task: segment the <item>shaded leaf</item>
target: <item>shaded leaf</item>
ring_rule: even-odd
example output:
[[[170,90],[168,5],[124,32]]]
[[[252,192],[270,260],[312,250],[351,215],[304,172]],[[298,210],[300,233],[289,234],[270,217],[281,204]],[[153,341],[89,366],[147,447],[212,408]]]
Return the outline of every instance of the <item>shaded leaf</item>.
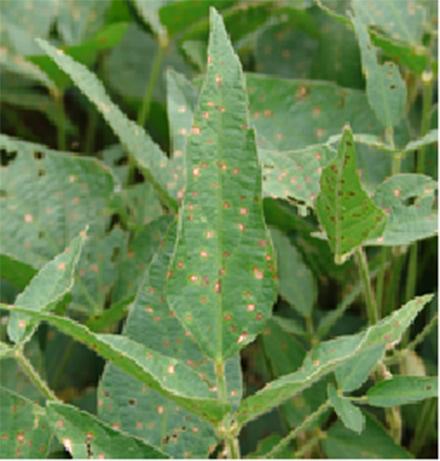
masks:
[[[169,275],[167,291],[170,306],[186,329],[190,331],[207,356],[220,362],[230,357],[255,338],[270,313],[275,296],[276,284],[271,241],[263,220],[261,193],[261,179],[253,130],[248,128],[247,103],[241,67],[229,41],[220,16],[211,9],[211,29],[207,75],[200,96],[186,150],[186,190],[179,222],[179,229],[175,252]]]
[[[331,459],[366,459],[381,458],[385,459],[394,458],[409,459],[413,456],[402,447],[396,444],[392,438],[385,430],[383,426],[367,413],[364,413],[365,419],[365,428],[360,435],[356,434],[343,426],[342,422],[337,422],[327,431],[327,435],[322,443],[324,451],[327,457]]]
[[[395,376],[391,378],[380,382],[367,392],[366,397],[367,403],[374,406],[389,407],[403,405],[438,396],[438,377],[414,376]]]
[[[317,298],[317,285],[312,273],[308,267],[304,262],[300,254],[294,245],[291,244],[289,238],[276,229],[271,229],[271,235],[276,249],[278,274],[279,280],[279,294],[283,297],[304,317],[310,317]]]

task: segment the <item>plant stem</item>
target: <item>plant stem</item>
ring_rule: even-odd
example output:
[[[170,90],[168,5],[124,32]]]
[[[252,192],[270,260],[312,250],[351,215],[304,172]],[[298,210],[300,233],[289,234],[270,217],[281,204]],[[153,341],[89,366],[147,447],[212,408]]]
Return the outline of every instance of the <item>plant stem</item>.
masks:
[[[437,410],[437,398],[432,398],[425,401],[423,407],[422,412],[419,419],[420,423],[416,425],[416,429],[411,445],[410,450],[416,457],[421,449],[420,448],[424,446],[424,443],[430,427],[432,427],[434,423],[433,419],[434,415]]]
[[[240,459],[239,442],[232,430],[231,419],[231,415],[227,414],[221,424],[224,426],[220,428],[224,437],[227,456],[228,459]],[[227,389],[224,368],[225,362],[221,362],[215,363],[215,371],[217,378],[218,400],[226,404],[228,403],[227,396]]]
[[[277,452],[284,448],[294,438],[301,432],[305,430],[309,425],[317,419],[323,414],[330,408],[330,400],[328,400],[323,404],[313,413],[306,418],[304,420],[301,425],[297,427],[293,430],[273,448],[264,456],[267,458],[271,458]],[[303,448],[304,451],[304,448],[309,445],[307,444]]]
[[[379,318],[381,318],[383,314],[382,310],[383,300],[383,296],[384,278],[385,280],[387,262],[389,255],[389,251],[388,247],[381,247],[381,261],[380,270],[379,274],[377,278],[376,289],[376,302],[378,313]]]
[[[16,360],[33,382],[48,400],[55,401],[59,402],[60,401],[40,376],[31,363],[24,355],[23,349],[21,348],[16,350],[14,355]]]
[[[356,251],[357,258],[360,271],[364,286],[366,302],[370,325],[376,324],[378,320],[378,316],[377,307],[373,293],[370,277],[369,273],[368,264],[365,252],[362,247],[358,247]]]
[[[58,114],[57,119],[57,144],[58,150],[62,151],[66,151],[66,143],[65,124],[64,101],[64,92],[56,88],[51,89],[51,94],[55,101],[56,106]]]
[[[396,296],[399,290],[399,282],[401,274],[401,270],[403,262],[405,258],[405,254],[399,253],[395,258],[392,264],[391,277],[390,283],[387,292],[386,301],[384,304],[385,307],[384,316],[388,315],[395,310],[396,304]]]
[[[293,458],[294,459],[299,459],[303,457],[305,453],[306,453],[310,450],[316,445],[318,444],[321,439],[325,438],[325,433],[321,431],[319,431],[317,435],[309,440],[301,449],[294,453]]]

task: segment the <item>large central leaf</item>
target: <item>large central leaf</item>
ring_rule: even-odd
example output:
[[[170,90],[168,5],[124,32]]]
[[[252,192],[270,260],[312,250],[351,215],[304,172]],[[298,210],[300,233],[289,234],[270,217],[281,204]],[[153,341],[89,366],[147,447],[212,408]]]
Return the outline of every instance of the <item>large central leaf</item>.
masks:
[[[168,300],[176,315],[208,356],[219,362],[231,356],[248,343],[260,332],[269,314],[276,294],[275,265],[271,241],[263,219],[261,192],[261,173],[256,150],[254,130],[248,128],[249,122],[244,78],[240,63],[232,48],[220,16],[212,9],[207,72],[200,95],[186,149],[186,190],[179,221],[178,240],[168,276]]]

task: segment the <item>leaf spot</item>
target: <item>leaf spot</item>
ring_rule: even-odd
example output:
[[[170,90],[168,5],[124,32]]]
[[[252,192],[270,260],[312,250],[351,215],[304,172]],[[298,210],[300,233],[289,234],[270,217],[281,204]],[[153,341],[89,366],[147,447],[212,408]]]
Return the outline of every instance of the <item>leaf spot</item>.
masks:
[[[115,422],[111,424],[111,427],[115,430],[120,430],[120,423]]]
[[[263,279],[263,271],[262,271],[255,266],[254,266],[253,271],[254,273],[254,277],[257,279],[261,279],[259,280]]]
[[[200,127],[194,126],[191,129],[191,134],[195,135],[199,135],[201,134],[201,130]]]
[[[208,231],[206,234],[206,238],[208,238],[209,239],[214,237],[214,232],[212,231]]]
[[[246,226],[244,224],[240,223],[238,223],[239,230],[242,232],[244,232],[246,230]]]
[[[199,279],[200,278],[196,275],[191,275],[189,278],[191,282],[196,283]]]
[[[168,368],[168,372],[169,374],[173,374],[175,373],[175,369],[174,365],[170,365]]]
[[[232,315],[228,314],[229,315],[225,315],[224,318],[225,321],[230,321],[232,319]]]
[[[66,263],[60,263],[59,265],[58,263],[57,269],[60,270],[65,270],[66,266]]]
[[[218,89],[221,89],[222,87],[222,76],[220,75],[218,75],[215,77],[215,81]]]
[[[157,406],[157,412],[159,415],[163,414],[164,410],[164,407],[163,406],[159,406],[158,408]]]
[[[208,255],[207,251],[203,250],[200,251],[200,256],[205,257],[205,258],[209,256]]]
[[[34,216],[30,214],[26,214],[24,217],[24,221],[27,223],[32,223],[34,219],[33,217]]]
[[[399,197],[401,193],[401,190],[397,189],[394,189],[393,192],[394,197]]]
[[[18,322],[18,328],[24,328],[26,325],[26,320],[24,319],[20,319]]]
[[[240,207],[240,215],[245,215],[249,213],[249,210],[246,208],[242,207],[241,209]]]
[[[202,117],[205,119],[209,119],[210,115],[211,114],[207,111],[205,111],[204,113],[203,111]]]
[[[247,304],[246,308],[247,308],[248,311],[252,312],[254,311],[256,306],[254,305],[256,304]]]
[[[248,333],[246,332],[242,332],[244,333],[241,333],[237,341],[238,345],[239,344],[243,342],[246,341],[247,337],[248,337]]]
[[[193,175],[194,177],[198,177],[200,172],[200,167],[194,167],[192,171],[193,173]]]
[[[185,113],[186,111],[186,106],[179,106],[178,109],[178,113]]]

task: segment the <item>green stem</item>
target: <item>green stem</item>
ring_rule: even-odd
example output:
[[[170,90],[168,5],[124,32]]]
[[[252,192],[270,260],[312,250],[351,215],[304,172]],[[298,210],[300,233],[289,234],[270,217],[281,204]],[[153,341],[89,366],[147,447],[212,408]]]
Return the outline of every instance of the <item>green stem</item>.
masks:
[[[62,151],[66,151],[66,141],[65,124],[64,101],[64,92],[55,87],[51,92],[51,93],[55,101],[56,106],[58,115],[57,116],[57,142],[58,150]]]
[[[368,264],[365,252],[362,247],[358,247],[356,251],[357,258],[362,280],[363,280],[366,301],[368,314],[370,325],[376,324],[378,320],[378,316],[377,307],[373,293],[369,272]]]
[[[388,315],[395,310],[396,306],[396,297],[399,291],[399,283],[401,275],[401,270],[403,262],[405,258],[405,254],[400,253],[400,247],[398,247],[399,253],[395,258],[392,264],[391,278],[386,294],[387,294],[385,303],[384,304],[385,309],[384,312],[384,316]]]
[[[301,425],[297,427],[293,430],[273,448],[265,455],[266,458],[270,458],[274,456],[274,454],[281,450],[288,445],[291,440],[298,436],[298,434],[305,430],[309,425],[315,421],[331,407],[330,400],[328,400],[323,404],[313,413],[306,418],[304,420]]]
[[[228,459],[240,459],[239,443],[235,433],[234,434],[231,422],[231,415],[227,414],[221,423],[220,432],[224,438],[226,451],[226,455]],[[227,388],[224,367],[225,369],[225,362],[221,362],[215,363],[215,371],[217,378],[218,400],[225,404],[228,404],[227,393]]]
[[[155,57],[144,96],[141,108],[138,113],[137,122],[139,126],[144,127],[146,122],[148,119],[151,106],[153,91],[159,75],[164,55],[169,43],[165,32],[158,37],[159,47],[158,53]],[[131,154],[129,157],[129,167],[127,181],[127,186],[133,183],[136,162]]]
[[[422,412],[419,419],[419,424],[417,424],[415,432],[414,437],[411,444],[410,450],[416,457],[420,450],[424,445],[429,430],[434,424],[434,416],[437,411],[437,398],[432,398],[424,401]]]
[[[55,401],[59,402],[60,401],[40,376],[33,366],[31,362],[25,357],[22,349],[17,349],[15,352],[15,356],[16,360],[33,382],[48,400]]]
[[[321,439],[325,438],[325,433],[321,431],[319,431],[317,435],[312,438],[299,450],[294,453],[293,458],[294,459],[300,459],[316,445],[320,442]]]
[[[378,315],[380,319],[383,314],[382,310],[383,300],[383,292],[384,282],[386,273],[387,263],[386,265],[389,255],[389,247],[381,247],[381,258],[380,271],[377,279],[376,288],[376,303],[378,310]]]

